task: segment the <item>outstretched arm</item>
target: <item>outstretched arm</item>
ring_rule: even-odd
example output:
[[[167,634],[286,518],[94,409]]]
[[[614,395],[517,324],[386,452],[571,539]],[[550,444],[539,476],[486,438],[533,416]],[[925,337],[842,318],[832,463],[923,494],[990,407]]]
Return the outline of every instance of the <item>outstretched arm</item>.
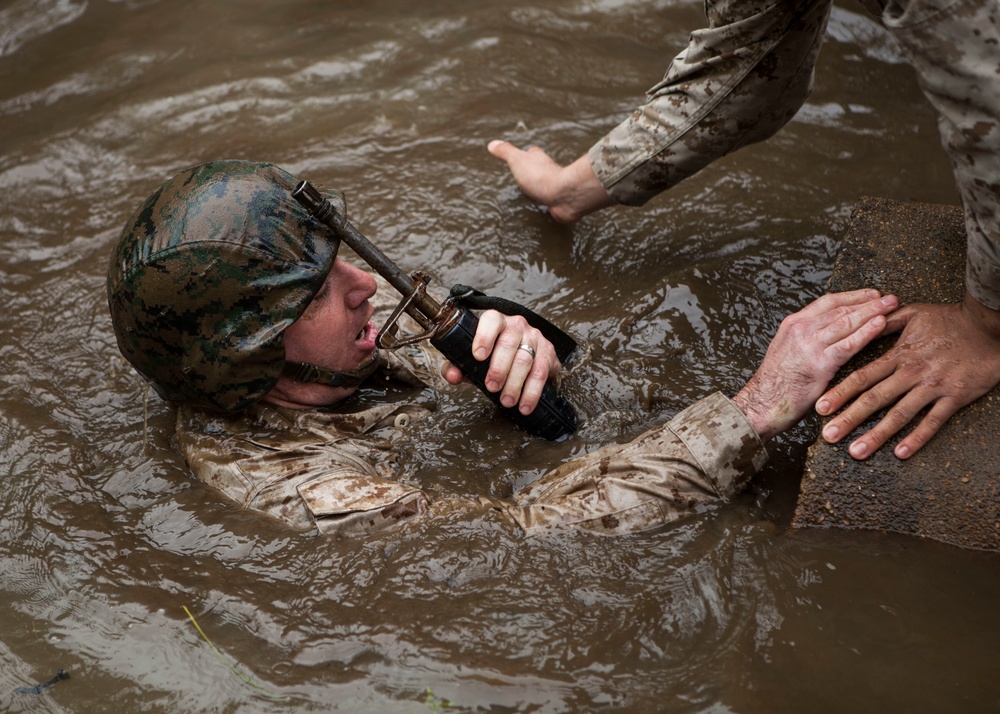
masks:
[[[636,532],[659,527],[742,490],[767,459],[761,442],[794,425],[810,408],[839,367],[886,328],[886,314],[899,306],[894,296],[882,297],[873,289],[824,296],[783,321],[760,367],[744,389],[730,402],[719,392],[695,403],[669,421],[624,444],[610,446],[570,460],[515,495],[515,507],[504,507],[528,533],[554,527],[582,528],[601,534]],[[750,426],[761,438],[754,439]]]
[[[616,204],[638,206],[694,174],[718,158],[773,135],[793,117],[811,92],[813,70],[825,30],[832,0],[769,0],[755,3],[706,2],[708,27],[691,33],[688,46],[675,57],[662,80],[647,92],[646,101],[569,166],[562,166],[537,147],[523,151],[504,141],[490,142],[489,152],[506,162],[518,186],[532,200],[547,207],[555,220],[571,224],[586,214]]]
[[[822,435],[829,443],[836,443],[874,413],[889,406],[888,411],[878,424],[853,442],[849,448],[850,455],[858,460],[866,458],[907,425],[925,408],[930,408],[914,429],[895,448],[895,455],[902,460],[910,457],[929,441],[954,413],[1000,383],[1000,311],[990,310],[967,294],[962,303],[946,305],[917,304],[905,307],[889,318],[890,331],[903,330],[897,344],[880,358],[853,373],[819,399],[815,409],[822,415],[834,413],[848,402],[854,400],[846,409],[827,424]]]
[[[873,339],[883,333],[887,323],[886,315],[898,307],[896,296],[881,297],[877,290],[859,290],[825,295],[798,312],[786,317],[768,348],[760,367],[747,384],[732,400],[742,410],[763,441],[794,426],[810,410],[839,368]]]
[[[480,315],[477,331],[472,344],[473,356],[480,361],[490,360],[490,366],[485,379],[485,386],[492,392],[500,392],[500,401],[506,408],[517,404],[521,413],[527,415],[535,409],[547,380],[561,370],[561,365],[552,343],[520,316],[508,316],[494,310],[487,310]],[[450,384],[459,384],[463,379],[462,372],[448,361],[442,367],[441,373]]]

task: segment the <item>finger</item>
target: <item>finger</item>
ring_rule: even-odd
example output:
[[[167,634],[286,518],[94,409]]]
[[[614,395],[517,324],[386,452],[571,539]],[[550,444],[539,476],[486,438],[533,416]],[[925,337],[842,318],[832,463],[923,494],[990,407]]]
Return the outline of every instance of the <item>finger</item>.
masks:
[[[521,317],[506,317],[504,329],[496,338],[490,360],[489,368],[485,377],[485,385],[490,392],[498,392],[502,389],[509,378],[509,374],[518,351],[518,346],[526,341],[524,337],[526,322]],[[516,387],[519,391],[519,383]]]
[[[884,380],[894,373],[897,367],[894,353],[891,349],[887,354],[853,372],[837,385],[820,396],[815,407],[818,414],[827,415],[835,412],[840,409],[850,400],[862,393],[868,394],[867,390]],[[870,400],[876,395],[869,395],[866,400]],[[881,404],[877,408],[885,405]]]
[[[823,428],[822,435],[828,443],[835,443],[851,432],[872,415],[878,411],[896,402],[912,385],[898,375],[894,374],[889,378],[879,381],[863,392],[841,413],[835,417]],[[824,400],[822,396],[817,405],[817,411]]]
[[[869,300],[858,304],[838,307],[828,313],[829,317],[833,318],[831,323],[820,330],[819,335],[822,340],[829,344],[833,344],[851,335],[863,327],[870,328],[870,323],[873,318],[883,316],[898,308],[898,299],[894,296],[890,295],[877,299]],[[880,327],[885,325],[883,320]]]
[[[548,379],[550,369],[546,367],[544,359],[536,358],[528,377],[525,381],[519,402],[519,411],[523,414],[528,415],[536,408]]]
[[[829,358],[829,373],[830,377],[850,359],[873,340],[882,334],[886,325],[886,319],[882,314],[877,314],[855,328],[846,336],[830,345],[826,350],[826,354]]]
[[[487,310],[480,316],[476,334],[473,340],[472,349],[474,358],[478,361],[485,361],[494,351],[497,338],[506,328],[507,319],[504,315],[494,310]]]
[[[512,407],[517,404],[522,397],[522,388],[532,369],[535,360],[533,355],[519,346],[514,353],[511,365],[506,377],[500,397],[501,404],[507,407]],[[525,345],[534,349],[528,342],[524,342]]]
[[[940,429],[943,425],[962,405],[954,403],[949,400],[942,399],[937,401],[931,409],[913,430],[895,447],[894,454],[901,459],[907,459],[921,449]]]
[[[461,370],[450,362],[446,360],[443,363],[441,367],[440,373],[449,384],[456,385],[462,382],[464,378],[464,376]]]
[[[529,374],[522,387],[519,402],[519,408],[521,413],[526,415],[531,413],[539,402],[544,389],[549,379],[560,372],[562,367],[553,345],[538,330],[530,330],[525,338],[535,340],[536,350]]]
[[[909,424],[923,408],[930,402],[915,391],[911,391],[902,399],[889,409],[885,415],[873,428],[851,443],[847,452],[855,459],[862,460],[871,455],[887,441]],[[935,418],[934,433],[943,423]]]
[[[488,143],[487,149],[490,154],[500,159],[509,163],[512,157],[518,153],[523,151],[509,142],[501,140],[494,140]]]
[[[866,302],[880,297],[881,293],[874,289],[861,289],[853,291],[834,293],[827,293],[805,306],[798,314],[806,316],[811,316],[829,311],[834,308]]]
[[[909,323],[911,319],[917,315],[919,310],[914,306],[906,306],[890,314],[887,318],[887,323],[886,334],[891,334],[902,331]]]

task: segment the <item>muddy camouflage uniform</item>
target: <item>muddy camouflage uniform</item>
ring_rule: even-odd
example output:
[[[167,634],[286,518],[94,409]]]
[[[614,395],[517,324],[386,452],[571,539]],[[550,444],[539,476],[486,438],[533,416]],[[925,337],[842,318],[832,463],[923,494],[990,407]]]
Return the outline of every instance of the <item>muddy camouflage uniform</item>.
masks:
[[[527,532],[554,527],[575,527],[609,535],[654,529],[739,492],[767,459],[764,447],[740,410],[721,394],[712,395],[631,442],[606,448],[563,464],[506,501],[434,495],[433,499],[407,479],[408,465],[400,463],[399,451],[409,424],[435,410],[440,389],[449,387],[439,374],[441,356],[424,342],[381,356],[382,366],[370,379],[381,387],[386,380],[409,387],[410,397],[391,403],[366,404],[362,394],[330,410],[297,410],[256,403],[234,417],[182,405],[177,414],[176,443],[194,474],[242,507],[262,511],[299,530],[344,534],[371,533],[418,519],[456,513],[498,513]]]
[[[831,0],[705,0],[709,28],[692,33],[687,48],[674,59],[663,80],[649,91],[647,102],[590,149],[589,160],[602,185],[615,200],[625,205],[640,205],[724,155],[771,136],[793,117],[810,93],[814,69],[832,4]],[[917,72],[922,90],[938,112],[942,142],[951,160],[963,203],[968,240],[966,286],[971,295],[988,308],[1000,310],[1000,4],[996,0],[862,0],[862,4],[881,19]]]
[[[429,516],[457,512],[498,514],[528,531],[563,525],[612,534],[652,529],[740,490],[765,461],[764,447],[740,410],[722,395],[712,395],[638,439],[567,462],[505,502],[457,497],[431,497],[406,480],[407,465],[399,462],[407,424],[434,411],[443,382],[438,353],[423,342],[379,357],[377,390],[363,390],[330,410],[298,410],[269,406],[260,402],[285,371],[283,331],[302,314],[324,281],[336,254],[336,238],[289,196],[297,179],[271,164],[219,160],[187,169],[160,187],[128,221],[111,258],[108,276],[109,307],[120,351],[163,398],[178,405],[176,443],[195,475],[243,507],[272,515],[295,528],[330,533],[368,533]],[[373,298],[376,308],[392,294],[387,288]],[[343,210],[343,197],[328,191],[327,195]]]

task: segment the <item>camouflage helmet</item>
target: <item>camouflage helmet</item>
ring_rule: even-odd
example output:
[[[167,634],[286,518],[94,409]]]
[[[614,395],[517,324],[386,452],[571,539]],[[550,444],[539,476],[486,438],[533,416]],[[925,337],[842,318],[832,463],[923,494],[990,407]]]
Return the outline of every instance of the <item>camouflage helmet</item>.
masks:
[[[298,180],[273,164],[242,161],[214,161],[186,169],[157,189],[127,222],[111,257],[107,285],[109,305],[117,343],[123,355],[165,400],[226,412],[240,411],[264,396],[277,382],[285,363],[282,334],[303,312],[323,284],[335,258],[339,242],[290,195]],[[343,196],[337,192],[323,192],[343,212]]]

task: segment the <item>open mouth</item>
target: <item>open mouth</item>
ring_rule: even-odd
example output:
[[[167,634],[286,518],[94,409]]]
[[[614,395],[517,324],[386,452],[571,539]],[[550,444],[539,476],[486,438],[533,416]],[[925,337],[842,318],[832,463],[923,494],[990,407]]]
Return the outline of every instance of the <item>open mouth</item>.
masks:
[[[356,336],[356,342],[360,348],[366,350],[374,348],[377,329],[373,323],[370,321],[364,325]]]

